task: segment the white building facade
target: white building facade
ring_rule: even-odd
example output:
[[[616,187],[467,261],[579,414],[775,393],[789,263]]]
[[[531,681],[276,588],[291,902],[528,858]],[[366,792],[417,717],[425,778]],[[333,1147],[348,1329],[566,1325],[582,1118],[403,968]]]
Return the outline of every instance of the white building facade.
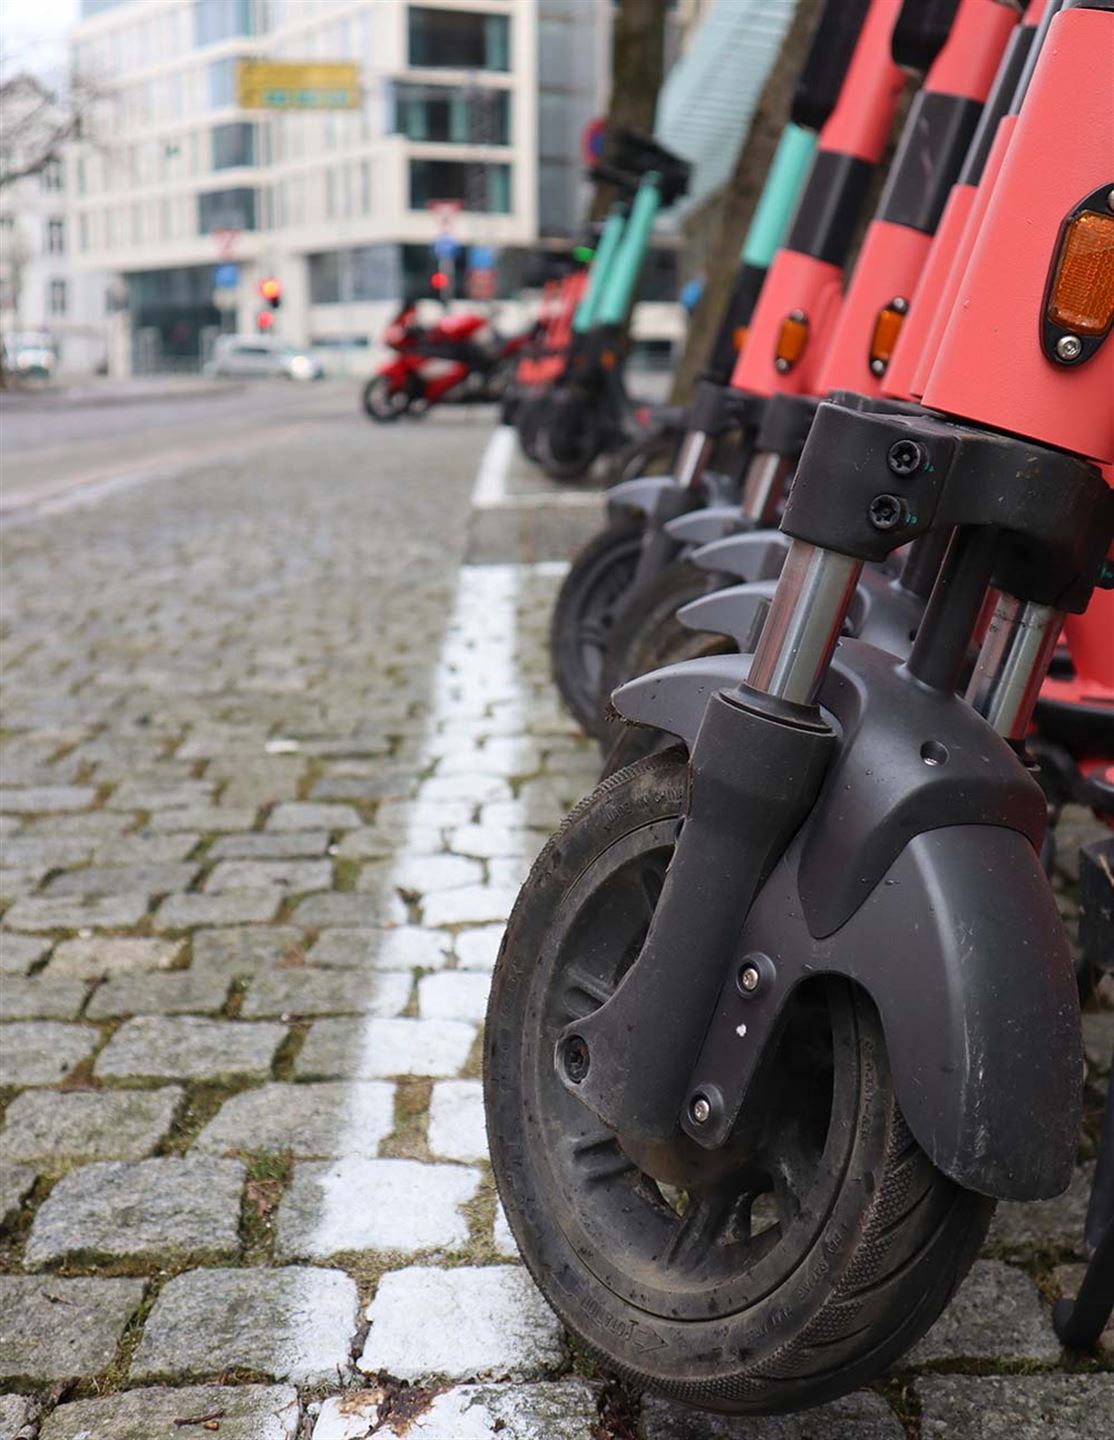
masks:
[[[127,297],[132,362],[136,368],[195,368],[220,329],[250,331],[258,321],[260,280],[274,275],[283,287],[275,331],[297,343],[364,353],[401,297],[429,292],[433,243],[446,227],[461,248],[460,285],[471,246],[499,254],[501,292],[521,286],[528,251],[541,237],[572,238],[584,207],[577,145],[583,126],[601,107],[609,66],[610,7],[606,0],[99,0],[82,0],[82,18],[72,35],[73,66],[97,96],[82,142],[68,155],[69,216],[77,262],[89,271],[110,271]],[[354,62],[359,66],[363,104],[348,111],[245,111],[237,107],[236,68],[243,58]]]

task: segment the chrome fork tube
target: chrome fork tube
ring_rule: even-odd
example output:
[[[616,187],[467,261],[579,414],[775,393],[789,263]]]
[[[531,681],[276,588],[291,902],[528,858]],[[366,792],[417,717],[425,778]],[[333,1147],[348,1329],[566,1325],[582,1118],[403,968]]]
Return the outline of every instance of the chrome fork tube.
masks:
[[[688,430],[683,440],[677,457],[675,478],[680,488],[690,488],[698,482],[704,471],[713,447],[713,442],[706,432],[699,430]]]
[[[785,488],[785,482],[791,468],[791,461],[775,452],[758,452],[751,461],[745,478],[741,506],[742,516],[757,526],[771,524],[779,500]]]
[[[861,560],[795,540],[789,551],[757,647],[747,682],[749,687],[786,701],[804,705],[813,705],[842,628],[862,567]]]
[[[1064,613],[1049,606],[1023,601],[1002,592],[987,632],[965,698],[1001,736],[1011,740],[1022,740],[1028,727],[1057,642]]]

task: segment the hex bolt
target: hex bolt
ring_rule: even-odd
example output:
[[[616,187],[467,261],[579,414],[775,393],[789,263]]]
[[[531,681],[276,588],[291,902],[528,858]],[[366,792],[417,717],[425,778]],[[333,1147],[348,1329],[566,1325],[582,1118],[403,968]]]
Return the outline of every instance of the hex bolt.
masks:
[[[693,1098],[690,1104],[690,1115],[693,1122],[698,1125],[705,1125],[711,1117],[712,1111],[711,1103],[705,1095],[698,1093]]]
[[[896,529],[903,523],[906,517],[906,506],[903,498],[887,493],[878,495],[871,501],[868,512],[870,522],[875,529],[886,532]]]
[[[571,1083],[580,1084],[588,1074],[590,1063],[590,1054],[586,1042],[579,1035],[573,1035],[566,1041],[563,1052],[563,1062],[566,1075]]]
[[[1072,334],[1065,334],[1058,339],[1055,348],[1057,358],[1066,363],[1071,363],[1078,359],[1082,352],[1082,342],[1078,337]]]
[[[739,973],[738,982],[741,989],[750,995],[757,990],[761,981],[761,974],[757,967],[751,963],[742,967]]]
[[[904,439],[895,442],[890,448],[887,458],[888,467],[893,474],[902,477],[907,477],[926,467],[928,457],[924,447],[916,440]]]

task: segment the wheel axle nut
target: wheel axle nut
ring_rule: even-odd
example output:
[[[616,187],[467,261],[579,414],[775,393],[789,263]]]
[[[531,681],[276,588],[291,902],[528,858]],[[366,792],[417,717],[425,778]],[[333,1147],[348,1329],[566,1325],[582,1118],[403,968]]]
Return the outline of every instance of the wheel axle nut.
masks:
[[[692,1121],[698,1125],[705,1125],[711,1117],[712,1110],[711,1103],[705,1095],[697,1094],[690,1103],[690,1113]]]
[[[756,966],[751,963],[742,967],[739,974],[739,984],[741,989],[749,994],[755,992],[759,986],[761,979],[760,972]]]
[[[893,474],[903,477],[909,476],[924,468],[927,461],[927,454],[924,448],[919,442],[909,439],[903,439],[895,442],[890,448],[887,459],[888,467]]]
[[[566,1076],[572,1084],[580,1084],[587,1076],[590,1066],[590,1054],[588,1046],[581,1036],[573,1035],[566,1041],[563,1051],[563,1063]]]
[[[886,492],[875,497],[871,502],[868,511],[870,522],[876,530],[887,532],[896,529],[906,520],[906,502],[900,497]]]

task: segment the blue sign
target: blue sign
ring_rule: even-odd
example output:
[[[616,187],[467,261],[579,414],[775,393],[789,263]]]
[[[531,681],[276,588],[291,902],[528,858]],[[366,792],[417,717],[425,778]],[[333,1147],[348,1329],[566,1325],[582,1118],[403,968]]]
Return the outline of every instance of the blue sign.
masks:
[[[484,245],[476,245],[471,247],[468,258],[468,266],[473,270],[494,270],[496,266],[495,252],[492,247]]]
[[[459,242],[449,234],[440,234],[432,241],[432,248],[436,256],[440,259],[452,259],[461,247]]]
[[[222,263],[215,268],[213,280],[214,287],[218,289],[231,289],[237,287],[239,280],[239,265],[230,263]]]

